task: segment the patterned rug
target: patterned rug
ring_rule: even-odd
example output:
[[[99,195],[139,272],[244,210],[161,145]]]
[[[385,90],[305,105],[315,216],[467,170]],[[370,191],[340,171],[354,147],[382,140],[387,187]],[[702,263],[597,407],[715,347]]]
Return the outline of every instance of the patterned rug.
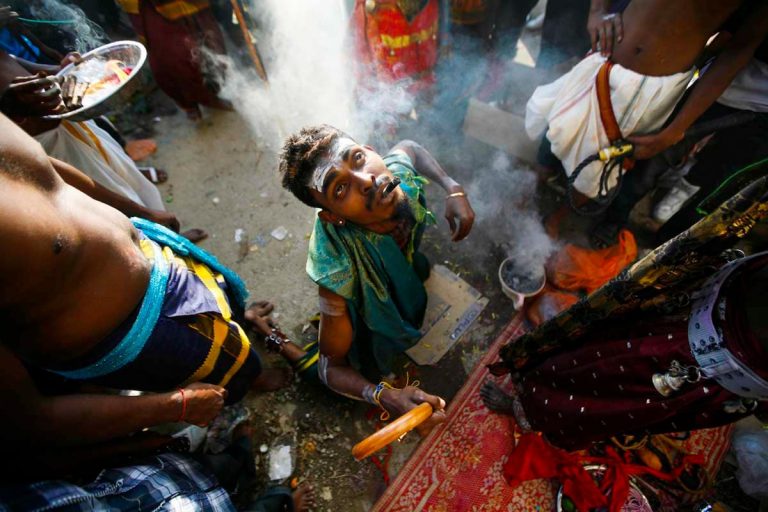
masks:
[[[497,360],[500,347],[522,334],[526,330],[521,315],[517,315],[503,330],[447,408],[448,419],[436,428],[420,444],[392,483],[373,508],[373,512],[436,512],[491,511],[540,512],[554,510],[558,484],[548,480],[533,480],[511,490],[502,477],[502,467],[512,449],[514,421],[509,417],[494,414],[484,407],[478,391],[488,376],[486,365]],[[687,452],[709,454],[707,472],[714,477],[727,450],[730,437],[730,427],[694,432],[686,443]]]

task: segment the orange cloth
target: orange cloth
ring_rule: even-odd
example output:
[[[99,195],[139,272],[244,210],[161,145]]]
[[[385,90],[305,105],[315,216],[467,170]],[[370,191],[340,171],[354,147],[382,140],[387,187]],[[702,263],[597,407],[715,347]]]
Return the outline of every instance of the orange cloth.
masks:
[[[622,230],[619,234],[618,243],[608,248],[597,250],[588,249],[569,244],[565,245],[562,250],[552,257],[547,264],[547,277],[549,283],[563,290],[592,292],[608,282],[637,257],[637,245],[634,237],[630,231]]]
[[[137,161],[143,160],[153,154],[157,151],[157,143],[151,139],[140,139],[138,140],[132,140],[127,142],[125,148],[126,153],[130,156],[132,160]]]

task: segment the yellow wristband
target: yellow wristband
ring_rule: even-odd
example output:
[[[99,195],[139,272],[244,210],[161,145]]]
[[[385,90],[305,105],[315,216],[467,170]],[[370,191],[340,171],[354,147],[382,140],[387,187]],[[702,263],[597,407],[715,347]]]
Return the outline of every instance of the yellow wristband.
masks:
[[[466,195],[466,193],[462,191],[460,192],[455,192],[447,195],[446,198],[461,197],[465,197]]]

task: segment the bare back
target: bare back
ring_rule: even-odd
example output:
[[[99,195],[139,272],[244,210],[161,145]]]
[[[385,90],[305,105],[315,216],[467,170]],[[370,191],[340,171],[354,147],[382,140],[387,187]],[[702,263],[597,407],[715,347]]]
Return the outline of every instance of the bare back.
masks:
[[[8,119],[0,115],[0,239],[3,245],[0,254],[0,319],[4,326],[0,340],[25,359],[42,364],[67,361],[86,353],[126,318],[142,300],[148,282],[150,265],[138,249],[135,231],[127,218],[116,210],[87,196],[63,182],[55,172],[42,148]]]
[[[624,67],[644,75],[659,76],[670,75],[691,69],[710,37],[716,33],[723,24],[742,2],[741,0],[632,0],[624,12],[623,16],[624,36],[621,42],[616,42],[613,54],[613,60]]]

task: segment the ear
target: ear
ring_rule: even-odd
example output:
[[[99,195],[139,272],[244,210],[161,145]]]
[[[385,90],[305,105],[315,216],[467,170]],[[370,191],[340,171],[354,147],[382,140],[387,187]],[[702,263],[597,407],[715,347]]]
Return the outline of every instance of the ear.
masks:
[[[323,209],[318,212],[318,216],[321,220],[330,224],[337,225],[342,225],[345,223],[345,219],[327,210]]]

